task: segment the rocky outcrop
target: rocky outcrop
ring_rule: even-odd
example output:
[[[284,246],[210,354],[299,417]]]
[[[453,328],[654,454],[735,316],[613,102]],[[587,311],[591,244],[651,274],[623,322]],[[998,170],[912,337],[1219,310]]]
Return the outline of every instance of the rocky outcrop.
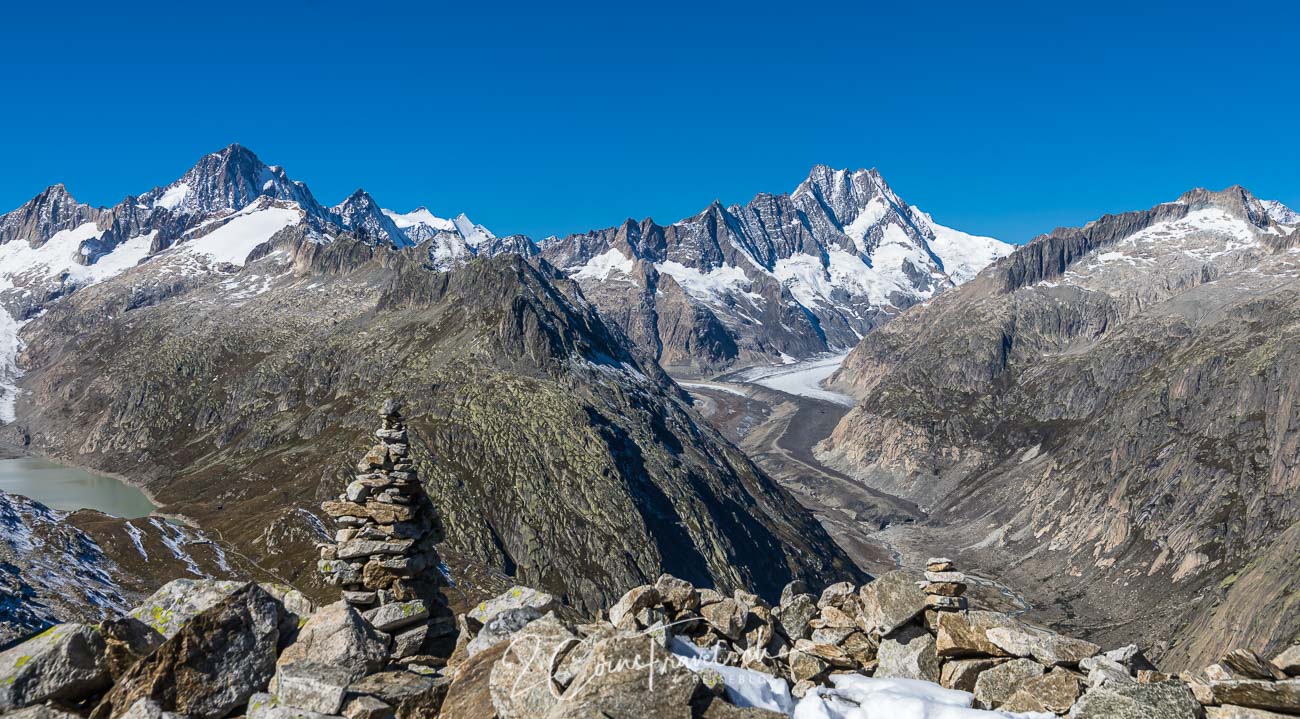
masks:
[[[1174,668],[1202,665],[1230,641],[1286,642],[1300,629],[1297,579],[1283,568],[1300,544],[1295,487],[1300,448],[1296,398],[1300,396],[1296,331],[1300,310],[1296,254],[1280,249],[1298,229],[1274,221],[1248,192],[1233,187],[1219,193],[1197,190],[1146,211],[1104,217],[1084,227],[1039,237],[953,292],[947,292],[866,336],[832,380],[861,399],[818,450],[820,458],[875,488],[917,501],[930,516],[915,538],[968,548],[960,559],[1027,591],[1036,620],[1102,643],[1141,639]]]
[[[246,703],[252,694],[268,683],[274,674],[278,646],[296,626],[297,618],[289,613],[279,601],[256,585],[250,584],[237,589],[211,608],[194,616],[170,638],[123,675],[96,708],[93,717],[99,719],[117,718],[142,699],[154,700],[162,709],[202,719],[220,719]]]
[[[167,641],[133,618],[120,627],[63,626],[0,653],[0,705],[8,716],[65,719],[58,707],[88,709],[95,718],[161,719],[226,716],[239,711],[251,719],[481,719],[559,719],[576,716],[634,717],[848,717],[906,710],[976,717],[1090,718],[1263,719],[1300,714],[1293,647],[1268,661],[1239,647],[1202,672],[1174,677],[1157,671],[1134,645],[1102,653],[1097,647],[1032,626],[1002,613],[927,608],[926,581],[912,579],[915,592],[902,591],[903,572],[859,586],[847,581],[826,586],[815,596],[803,582],[790,583],[775,606],[742,589],[728,596],[669,575],[630,591],[597,617],[586,617],[534,588],[516,587],[456,618],[461,631],[454,651],[418,660],[388,652],[394,638],[377,631],[347,602],[337,602],[300,617],[288,605],[312,611],[292,598],[286,603],[258,585],[209,585],[206,592],[220,597],[202,612],[174,618],[174,630]],[[1004,642],[1006,633],[1035,637],[1032,645]],[[1076,648],[1073,654],[1042,655],[1046,646]],[[182,582],[159,593],[172,597],[193,585]],[[890,626],[881,623],[882,615],[900,618]]]

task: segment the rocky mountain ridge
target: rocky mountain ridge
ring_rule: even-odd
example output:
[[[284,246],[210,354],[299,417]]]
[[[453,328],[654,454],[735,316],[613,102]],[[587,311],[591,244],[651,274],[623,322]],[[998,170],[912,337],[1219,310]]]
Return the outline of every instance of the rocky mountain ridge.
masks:
[[[947,229],[898,198],[875,170],[851,172],[819,166],[791,194],[761,194],[745,206],[715,203],[699,215],[662,227],[650,220],[537,243],[522,235],[499,237],[464,216],[442,219],[422,208],[404,214],[385,209],[361,189],[331,208],[321,204],[307,186],[238,144],[205,156],[177,180],[103,209],[77,202],[62,185],[53,186],[0,219],[0,302],[18,322],[40,311],[45,302],[164,253],[191,255],[190,274],[221,263],[242,264],[249,253],[286,225],[303,225],[316,243],[327,243],[340,233],[394,248],[418,247],[435,269],[449,270],[475,258],[513,252],[529,258],[543,252],[548,261],[573,273],[597,308],[663,365],[696,373],[746,362],[769,362],[852,346],[862,334],[904,308],[969,278],[984,265],[1009,251],[1008,244]]]
[[[872,486],[917,501],[929,510],[933,531],[957,545],[967,560],[1002,569],[1004,580],[1039,590],[1039,619],[1099,640],[1137,634],[1173,666],[1200,665],[1233,640],[1278,648],[1300,631],[1293,576],[1285,568],[1296,551],[1300,441],[1296,387],[1300,323],[1300,230],[1285,207],[1263,203],[1240,187],[1217,192],[1196,190],[1146,211],[1106,216],[1080,229],[1062,229],[1035,239],[957,290],[937,297],[867,336],[832,379],[841,390],[857,395],[859,403],[820,447],[819,457]]]
[[[674,372],[703,373],[737,364],[774,362],[852,347],[865,334],[904,309],[964,281],[988,263],[1010,252],[1011,246],[991,238],[977,237],[944,227],[897,196],[875,169],[851,172],[818,165],[791,194],[760,194],[747,204],[727,207],[716,201],[697,215],[663,227],[649,219],[540,243],[541,255],[573,276],[596,305],[649,354]]]

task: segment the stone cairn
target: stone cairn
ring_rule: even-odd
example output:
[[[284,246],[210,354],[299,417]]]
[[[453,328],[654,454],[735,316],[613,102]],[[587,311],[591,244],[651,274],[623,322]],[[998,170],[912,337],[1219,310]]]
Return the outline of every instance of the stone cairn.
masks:
[[[400,403],[390,398],[379,410],[383,425],[374,433],[379,440],[357,464],[358,474],[336,501],[323,502],[322,509],[338,525],[334,543],[321,543],[318,568],[328,584],[341,587],[343,599],[358,610],[375,629],[393,635],[392,657],[399,660],[428,654],[431,640],[454,633],[455,626],[439,588],[441,560],[435,545],[446,537],[442,519],[419,479],[412,460]]]
[[[927,559],[923,588],[926,595],[925,607],[938,611],[963,611],[968,608],[967,601],[964,595],[967,588],[965,575],[955,570],[954,562],[949,558],[942,557]]]

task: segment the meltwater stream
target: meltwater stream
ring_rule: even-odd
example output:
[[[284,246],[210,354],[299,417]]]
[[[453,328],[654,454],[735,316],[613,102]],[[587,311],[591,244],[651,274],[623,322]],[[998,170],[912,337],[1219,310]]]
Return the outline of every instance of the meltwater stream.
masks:
[[[24,456],[10,459],[0,459],[0,489],[7,493],[23,495],[54,509],[69,511],[81,509],[93,509],[113,516],[130,519],[147,516],[157,508],[140,490],[117,479],[93,474],[80,469],[59,465],[38,457]]]

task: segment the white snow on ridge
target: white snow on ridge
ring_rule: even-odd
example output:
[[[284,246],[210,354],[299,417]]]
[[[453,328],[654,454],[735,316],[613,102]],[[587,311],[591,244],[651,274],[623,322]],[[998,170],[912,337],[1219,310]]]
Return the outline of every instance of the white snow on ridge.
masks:
[[[479,245],[496,237],[486,227],[474,223],[462,212],[452,221],[456,229],[464,239],[467,245],[472,248],[476,248]]]
[[[938,224],[931,216],[918,208],[912,207],[914,221],[923,224],[931,230],[935,239],[930,242],[930,248],[941,260],[947,273],[955,283],[960,284],[971,280],[985,267],[1014,251],[1015,246],[991,237],[973,235]]]
[[[439,231],[451,231],[455,229],[455,224],[450,220],[435,216],[426,207],[420,207],[410,212],[401,214],[383,208],[382,213],[390,218],[399,229],[403,229],[423,225]]]
[[[173,210],[181,204],[189,193],[190,189],[188,183],[181,182],[172,187],[168,188],[158,199],[155,203],[155,207],[161,207],[169,210]]]
[[[696,299],[711,304],[720,303],[724,294],[737,293],[743,294],[754,300],[758,300],[762,297],[749,291],[752,281],[740,267],[728,265],[715,268],[706,273],[670,260],[655,265],[658,271],[672,277],[683,289],[687,294]]]
[[[1184,253],[1199,260],[1212,260],[1231,252],[1259,247],[1258,228],[1218,208],[1208,208],[1191,212],[1182,219],[1156,223],[1125,238],[1118,244],[1140,248],[1158,246],[1162,243],[1176,243]],[[1201,237],[1203,241],[1198,245],[1189,240],[1193,237]]]
[[[616,272],[625,275],[630,275],[635,267],[635,261],[616,248],[610,249],[592,258],[584,265],[568,268],[568,271],[574,279],[593,279],[603,281],[609,279],[610,275]]]
[[[93,264],[85,265],[75,261],[81,252],[81,242],[99,238],[103,233],[92,221],[71,229],[60,231],[39,247],[32,248],[27,241],[17,240],[0,245],[0,291],[14,289],[18,283],[44,283],[83,286],[107,279],[133,267],[147,256],[156,231],[134,238],[120,244],[109,253],[100,257]],[[23,374],[16,364],[23,345],[18,334],[26,321],[19,321],[0,305],[0,422],[12,422],[15,418],[15,408],[18,392],[16,382]]]
[[[1279,224],[1284,225],[1300,225],[1300,214],[1280,202],[1275,200],[1262,200],[1261,203],[1269,217]]]
[[[285,228],[299,224],[301,217],[300,209],[272,207],[244,214],[237,214],[222,226],[201,237],[183,242],[177,247],[178,251],[206,256],[215,262],[226,262],[242,266],[249,254],[259,245],[267,241],[277,232]]]

